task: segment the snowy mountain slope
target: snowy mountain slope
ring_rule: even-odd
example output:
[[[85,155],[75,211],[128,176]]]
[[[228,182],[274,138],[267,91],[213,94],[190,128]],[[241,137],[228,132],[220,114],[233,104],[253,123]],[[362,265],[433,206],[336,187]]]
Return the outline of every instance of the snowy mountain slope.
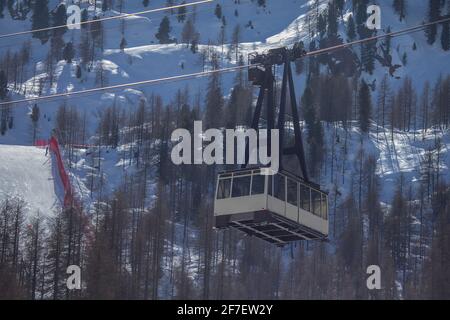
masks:
[[[162,17],[167,14],[171,19],[173,38],[179,38],[183,24],[177,21],[176,11],[173,16],[168,12],[125,18],[125,35],[128,45],[124,53],[118,49],[120,38],[118,34],[121,24],[120,20],[109,21],[104,23],[105,36],[103,56],[99,57],[91,68],[94,69],[101,61],[105,70],[108,85],[113,85],[203,71],[199,54],[194,54],[184,45],[169,44],[165,45],[155,44],[155,35]],[[285,21],[291,21],[308,10],[304,1],[269,2],[266,9],[258,7],[254,1],[244,0],[237,5],[230,1],[216,1],[212,4],[199,5],[196,9],[196,27],[201,36],[199,50],[205,49],[207,43],[212,43],[211,48],[221,51],[222,47],[215,45],[222,23],[214,14],[215,3],[222,4],[223,15],[227,17],[225,46],[224,55],[226,55],[232,32],[237,23],[241,26],[240,41],[252,43],[242,45],[241,54],[245,57],[249,51],[253,51],[256,44],[249,42],[267,38],[274,33],[282,31],[285,26]],[[76,105],[81,112],[86,111],[88,115],[88,120],[93,119],[89,128],[94,129],[97,121],[96,116],[97,110],[111,104],[115,98],[125,107],[133,107],[135,103],[127,103],[128,97],[134,102],[144,93],[156,92],[168,101],[176,90],[188,86],[192,92],[199,92],[207,82],[206,77],[196,81],[171,83],[141,88],[132,91],[126,90],[71,99],[71,104]],[[80,80],[75,78],[75,66],[81,62],[78,58],[70,65],[61,60],[54,68],[54,84],[44,83],[41,94],[53,94],[86,89],[99,86],[95,82],[95,72],[85,72]],[[39,80],[47,76],[44,63],[49,47],[49,43],[42,45],[39,40],[31,38],[31,35],[26,35],[18,39],[13,37],[12,42],[18,41],[16,46],[26,40],[30,40],[32,45],[32,60],[36,65],[36,76],[31,75],[21,90],[12,96],[13,100],[22,97],[35,97],[38,93]],[[14,107],[15,119],[25,119],[5,137],[0,137],[0,143],[27,144],[32,143],[28,133],[26,121],[31,103],[29,107],[22,105]],[[57,109],[64,98],[39,104],[42,113],[53,119]],[[7,15],[1,22],[9,25],[5,31],[9,32],[29,29],[28,22],[11,20]],[[52,127],[51,121],[40,121],[38,130],[41,137],[48,137]],[[143,10],[141,2],[125,2],[123,12],[134,12]],[[65,41],[73,40],[78,48],[81,30],[66,31]],[[229,74],[222,77],[224,92],[227,95],[233,83],[235,75]],[[153,1],[148,9],[164,6],[166,1]],[[226,59],[222,59],[222,66],[236,65],[234,60],[230,62]],[[117,11],[111,10],[104,15],[108,16],[117,15]],[[251,18],[254,28],[244,27]],[[188,12],[192,17],[193,8],[188,8]],[[53,1],[49,4],[50,8],[58,3]],[[234,13],[237,8],[239,14],[236,18]],[[94,10],[90,7],[91,16]],[[8,46],[1,50],[8,50]],[[97,12],[102,17],[103,13]]]
[[[0,145],[0,200],[13,197],[21,197],[26,203],[26,208],[29,215],[35,215],[38,211],[43,215],[48,217],[53,215],[60,207],[59,189],[54,182],[54,174],[50,155],[45,155],[45,149],[27,146]]]
[[[238,23],[241,27],[239,53],[244,56],[256,50],[263,51],[283,45],[289,46],[300,40],[307,43],[311,40],[308,34],[308,18],[316,13],[309,7],[313,1],[289,0],[267,2],[267,8],[258,7],[255,1],[241,0],[239,5],[230,0],[222,0],[197,6],[195,10],[195,25],[200,34],[199,51],[208,49],[217,51],[221,57],[220,61],[222,68],[236,65],[234,54],[230,54],[231,60],[227,59],[233,30]],[[177,11],[124,18],[127,47],[123,52],[119,49],[121,20],[108,21],[104,25],[105,37],[103,54],[97,56],[92,69],[102,63],[106,74],[106,86],[167,77],[203,71],[200,54],[194,54],[183,44],[158,44],[155,36],[162,18],[166,15],[170,17],[172,38],[181,39],[183,24],[177,21]],[[189,81],[173,82],[65,99],[60,99],[39,103],[42,116],[38,125],[38,137],[47,139],[53,129],[56,110],[64,100],[70,105],[75,105],[81,114],[86,113],[88,137],[95,135],[100,111],[114,103],[125,109],[136,110],[139,100],[152,93],[160,94],[166,103],[171,101],[176,90],[188,87],[192,96],[198,92],[203,93],[209,79],[205,77]],[[408,54],[408,63],[397,72],[400,77],[411,76],[419,92],[425,81],[435,81],[443,66],[447,65],[448,55],[436,44],[430,47],[426,42],[424,31],[392,39],[393,62],[399,64],[404,53]],[[416,150],[410,141],[399,135],[394,144],[370,141],[371,148],[380,163],[379,173],[382,178],[396,180],[389,173],[410,172],[418,169],[417,158],[409,158],[405,153]],[[77,57],[71,65],[62,60],[56,64],[54,72],[54,84],[44,84],[42,94],[61,93],[98,87],[95,71],[85,72],[80,80],[75,77],[75,66],[81,62]],[[393,31],[422,23],[427,7],[427,2],[414,3],[408,2],[408,18],[401,23],[393,11],[390,1],[381,1],[383,30],[390,26]],[[0,143],[32,145],[29,114],[32,104],[14,106],[15,127],[0,138]],[[42,44],[28,35],[22,40],[31,39],[33,60],[36,64],[36,77],[30,75],[24,87],[26,92],[17,92],[12,99],[37,96],[37,80],[46,76],[44,60],[50,43]],[[121,180],[121,171],[116,169],[125,161],[119,151],[111,150],[105,162],[107,184],[111,184],[111,191]],[[4,32],[10,32],[30,29],[29,21],[13,21],[6,16],[1,23],[7,25]],[[221,4],[223,14],[226,18],[224,47],[217,42],[222,23],[213,13],[216,3]],[[221,78],[223,93],[227,97],[233,85],[235,74],[224,74]],[[373,75],[362,74],[368,82],[380,83],[387,70],[378,66]],[[122,12],[136,12],[144,9],[140,1],[126,1]],[[73,29],[65,34],[65,41],[73,40],[78,46],[81,32]],[[340,36],[346,40],[344,22],[350,11],[351,1],[346,1],[346,13],[339,27]],[[305,80],[304,75],[296,76],[297,97],[303,93]],[[98,16],[111,16],[119,14],[118,7],[103,14],[97,7]],[[166,1],[152,1],[148,9],[164,6]],[[390,79],[393,90],[401,84],[401,80]],[[400,166],[397,159],[391,159],[394,150],[403,160]],[[327,1],[320,1],[320,11],[326,8]],[[193,8],[188,8],[188,17],[193,17]],[[428,61],[423,62],[423,56],[433,56]],[[59,2],[50,1],[50,8]],[[254,28],[246,26],[250,20]],[[86,189],[80,181],[80,190]],[[418,50],[411,49],[414,42]],[[92,5],[89,10],[92,17],[93,11]],[[376,92],[371,96],[376,100]],[[206,71],[210,68],[206,63]],[[87,174],[79,172],[83,177]]]
[[[324,126],[324,133],[327,144],[325,155],[326,168],[322,174],[321,185],[331,193],[330,199],[334,199],[337,187],[339,193],[338,198],[342,200],[349,196],[354,190],[352,179],[358,179],[357,175],[359,171],[361,149],[364,155],[363,161],[371,157],[375,160],[377,167],[375,172],[380,181],[380,201],[384,203],[391,203],[396,188],[401,178],[412,185],[414,194],[419,193],[420,183],[424,178],[428,164],[428,155],[432,155],[432,165],[437,167],[438,154],[435,149],[438,142],[442,145],[439,154],[439,165],[442,181],[450,181],[450,155],[449,151],[450,145],[450,132],[443,132],[439,130],[430,130],[426,133],[418,132],[405,133],[394,129],[392,136],[390,130],[379,127],[377,135],[375,123],[370,135],[361,134],[360,130],[356,127],[346,132],[342,126]]]
[[[133,17],[125,19],[125,37],[128,43],[127,49],[122,53],[118,48],[120,39],[118,35],[120,21],[116,20],[105,22],[105,52],[95,62],[93,69],[102,62],[107,77],[106,85],[113,85],[166,77],[203,71],[199,54],[194,54],[182,44],[156,45],[154,35],[157,31],[160,19],[165,13],[155,13],[145,17]],[[223,14],[228,18],[226,28],[227,37],[224,48],[216,43],[221,23],[214,15],[214,5],[206,4],[197,6],[196,27],[201,36],[199,50],[205,49],[207,44],[211,43],[210,48],[227,56],[232,31],[237,22],[242,26],[240,52],[245,58],[248,53],[256,50],[262,51],[282,45],[291,45],[297,41],[309,42],[307,16],[312,14],[305,1],[269,1],[266,9],[258,8],[254,2],[244,1],[237,5],[230,1],[217,1],[223,5]],[[420,89],[425,81],[434,82],[449,57],[438,45],[432,46],[427,45],[423,31],[393,39],[394,63],[400,63],[402,55],[406,52],[408,56],[408,64],[398,71],[399,77],[412,76],[415,85]],[[132,91],[124,90],[103,94],[73,98],[70,102],[89,114],[95,124],[97,111],[110,104],[117,98],[124,107],[133,108],[136,100],[145,93],[157,92],[168,102],[176,90],[188,86],[191,92],[197,92],[203,88],[208,79],[203,78],[196,81],[184,81],[136,88]],[[75,78],[75,66],[81,61],[77,59],[70,65],[62,61],[56,65],[54,73],[55,82],[51,86],[47,83],[42,90],[42,94],[60,93],[86,89],[99,86],[95,82],[95,72],[85,72],[80,80]],[[392,13],[391,4],[387,2],[381,3],[383,15],[383,28],[390,26],[393,31],[421,23],[427,4],[409,4],[407,20],[402,22]],[[36,63],[37,77],[31,76],[26,83],[26,97],[36,96],[38,79],[45,77],[44,60],[49,44],[42,45],[34,38],[32,51],[33,59]],[[41,111],[51,117],[64,99],[40,103]],[[172,36],[179,39],[183,23],[177,22],[176,13],[172,16],[166,12],[171,18]],[[377,68],[374,75],[364,75],[368,82],[380,83],[387,70],[383,68]],[[222,77],[223,92],[226,96],[232,87],[234,74],[227,74]],[[124,12],[138,11],[143,9],[140,2],[126,2]],[[43,137],[48,136],[53,124],[41,121],[39,128]],[[65,39],[79,42],[80,30],[66,32]],[[16,118],[21,119],[25,117],[28,111],[24,106],[17,106]],[[221,67],[235,66],[234,55],[231,54],[232,61],[221,58]],[[24,137],[11,141],[0,136],[1,143],[19,143]],[[303,91],[304,81],[297,81],[298,95]],[[162,5],[164,1],[152,2],[152,9]],[[244,27],[250,18],[253,23],[254,29]],[[16,137],[24,132],[21,127],[15,132],[10,132]],[[393,80],[391,85],[395,89],[402,82]],[[345,31],[342,23],[340,29],[341,36],[345,39]],[[423,61],[423,56],[433,56],[432,60]],[[412,43],[417,44],[418,50],[412,50]],[[322,1],[320,8],[326,8],[326,1]],[[240,14],[237,18],[233,13],[236,8]],[[115,15],[119,12],[111,11],[105,15]],[[127,101],[129,96],[134,96],[129,104]],[[23,93],[12,98],[20,98]],[[20,23],[16,21],[12,25]]]
[[[397,75],[403,79],[407,76],[411,77],[415,86],[420,93],[425,82],[434,83],[440,74],[448,74],[450,70],[448,63],[449,53],[444,51],[440,45],[440,41],[436,41],[434,45],[430,46],[427,42],[424,30],[412,33],[393,38],[392,45],[393,64],[402,64],[402,57],[406,52],[407,58],[407,64],[402,66],[398,71]],[[393,10],[391,1],[379,1],[382,12],[382,29],[378,34],[383,34],[389,26],[392,31],[396,31],[419,25],[425,21],[428,10],[428,1],[406,1],[408,16],[401,22]],[[387,74],[387,70],[379,67],[377,62],[377,67],[373,77],[367,77],[371,81],[376,79],[378,84],[380,84],[383,76]],[[392,87],[397,88],[401,83],[401,81],[392,81]],[[412,48],[415,43],[417,47],[416,51]]]

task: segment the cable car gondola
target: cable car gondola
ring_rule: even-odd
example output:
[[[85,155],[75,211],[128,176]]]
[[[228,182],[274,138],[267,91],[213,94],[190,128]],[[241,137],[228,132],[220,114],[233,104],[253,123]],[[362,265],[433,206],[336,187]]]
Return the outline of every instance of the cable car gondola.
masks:
[[[329,229],[328,216],[328,194],[320,189],[319,185],[309,181],[305,160],[291,67],[291,62],[305,55],[302,44],[298,44],[291,49],[279,48],[271,50],[266,54],[249,54],[249,61],[250,65],[248,73],[249,80],[260,89],[252,124],[252,129],[259,130],[264,101],[266,101],[266,129],[279,129],[280,163],[280,171],[273,175],[267,175],[267,168],[257,166],[250,168],[248,164],[248,144],[246,152],[246,163],[241,169],[219,173],[217,180],[214,205],[215,228],[219,229],[234,228],[279,246],[283,246],[292,241],[305,240],[323,240],[327,238]],[[273,65],[284,65],[284,69],[277,123],[275,127],[275,103]],[[285,147],[286,109],[288,91],[289,89],[292,118],[291,126],[294,130],[294,145]],[[290,163],[288,157],[293,157],[298,160],[297,169],[287,169]]]
[[[328,232],[328,207],[327,195],[318,188],[287,172],[280,172],[275,175],[261,175],[261,168],[253,168],[221,173],[218,177],[214,210],[216,228],[224,228],[233,227],[249,234],[278,245],[284,245],[290,242],[300,240],[314,240],[327,238]]]

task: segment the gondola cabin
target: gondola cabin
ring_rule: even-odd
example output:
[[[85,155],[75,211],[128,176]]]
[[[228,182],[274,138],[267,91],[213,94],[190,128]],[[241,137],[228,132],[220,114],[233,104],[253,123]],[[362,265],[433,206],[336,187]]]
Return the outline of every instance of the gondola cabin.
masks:
[[[253,85],[260,87],[251,126],[255,131],[264,128],[270,130],[277,129],[279,133],[279,167],[287,169],[272,175],[261,174],[268,168],[248,167],[248,157],[241,170],[232,171],[219,174],[217,181],[214,205],[215,227],[221,229],[232,227],[251,235],[280,246],[299,240],[322,240],[328,238],[328,196],[320,187],[309,180],[304,153],[294,82],[292,74],[291,62],[304,57],[306,53],[302,44],[300,43],[291,49],[283,47],[269,50],[266,54],[254,53],[249,55],[248,79]],[[274,65],[283,65],[283,77],[279,104],[276,102],[274,69]],[[289,115],[292,119],[293,135],[285,137],[286,125],[291,126],[286,120]],[[266,116],[263,124],[262,113],[265,108]],[[251,151],[246,144],[246,156]],[[287,114],[288,100],[291,114]]]
[[[219,229],[233,227],[246,233],[277,245],[282,246],[290,242],[300,240],[315,240],[328,238],[328,195],[319,189],[317,185],[305,182],[300,178],[287,172],[280,172],[275,175],[262,175],[260,167],[255,169],[246,169],[222,173],[218,176],[214,206],[215,227]]]

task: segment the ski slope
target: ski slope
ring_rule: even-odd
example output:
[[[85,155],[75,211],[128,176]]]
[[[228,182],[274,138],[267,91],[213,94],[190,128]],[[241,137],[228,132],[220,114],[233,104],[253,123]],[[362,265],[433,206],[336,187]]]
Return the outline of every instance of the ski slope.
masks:
[[[42,215],[48,217],[53,215],[60,206],[60,201],[58,195],[58,187],[54,182],[51,156],[45,154],[45,149],[29,146],[5,145],[0,145],[0,201],[13,197],[21,197],[26,203],[27,212],[28,216],[32,216],[39,211]]]

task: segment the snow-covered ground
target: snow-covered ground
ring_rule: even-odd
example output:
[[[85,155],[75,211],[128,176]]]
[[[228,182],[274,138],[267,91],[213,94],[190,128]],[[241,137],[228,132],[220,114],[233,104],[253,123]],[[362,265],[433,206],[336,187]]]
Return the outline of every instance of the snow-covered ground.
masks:
[[[96,75],[95,68],[101,61],[107,78],[105,85],[115,85],[187,74],[203,71],[200,54],[194,54],[183,43],[159,45],[155,37],[162,17],[169,16],[171,23],[171,36],[180,42],[184,22],[177,21],[177,13],[169,11],[125,18],[125,37],[128,44],[124,52],[119,50],[121,20],[112,20],[104,23],[104,53],[97,55],[91,72],[84,71],[80,80],[75,77],[75,68],[80,62],[79,58],[74,59],[72,65],[60,60],[54,68],[54,84],[44,84],[42,95],[61,93],[99,87],[95,82]],[[258,7],[255,1],[241,0],[239,4],[229,0],[221,0],[197,6],[195,10],[195,26],[200,35],[199,52],[208,47],[222,55],[220,61],[222,68],[236,65],[234,52],[228,55],[234,28],[240,25],[239,54],[246,58],[247,54],[256,50],[261,51],[280,46],[290,46],[301,40],[308,44],[311,40],[308,33],[310,17],[314,18],[314,10],[309,6],[313,1],[299,0],[267,1],[267,8]],[[97,124],[99,111],[115,102],[126,109],[136,108],[136,101],[143,96],[153,93],[159,94],[166,102],[171,101],[177,89],[189,88],[192,96],[203,91],[208,79],[204,77],[195,80],[173,82],[82,96],[74,97],[68,100],[68,104],[76,106],[81,114],[86,111],[89,133],[93,134]],[[418,32],[392,39],[393,63],[401,63],[403,53],[407,54],[408,63],[397,71],[399,77],[411,77],[419,93],[425,81],[435,82],[440,73],[447,71],[441,67],[448,64],[448,54],[441,49],[438,40],[432,47],[427,44],[424,32]],[[32,75],[34,68],[30,67],[23,89],[13,94],[12,99],[37,96],[39,79],[46,76],[45,61],[49,46],[49,42],[44,45],[29,35],[9,39],[11,43],[0,42],[0,51],[17,50],[23,41],[30,40],[32,47],[32,60],[36,67],[36,76]],[[422,23],[423,14],[427,9],[427,2],[408,4],[408,18],[401,22],[393,12],[389,0],[381,4],[382,12],[382,26],[385,31],[389,25],[395,31]],[[0,137],[0,143],[17,144],[32,143],[28,133],[30,122],[27,116],[33,103],[14,106],[14,116],[19,124],[4,137]],[[64,99],[38,103],[42,113],[49,117],[38,122],[38,137],[48,138],[53,125],[54,114]],[[8,14],[1,20],[2,33],[30,29],[29,22],[11,20]],[[224,47],[218,39],[222,23],[213,13],[216,3],[221,4],[223,14],[226,18]],[[374,75],[363,74],[369,83],[380,84],[383,77],[387,72],[386,68],[381,68],[378,64]],[[234,83],[235,74],[223,74],[221,81],[224,95],[228,95]],[[72,30],[65,33],[65,41],[74,40],[78,58],[81,30]],[[136,12],[144,9],[141,1],[126,1],[122,12]],[[298,77],[296,83],[298,97],[304,89],[304,77]],[[158,8],[165,5],[165,0],[154,0],[147,9]],[[402,80],[392,79],[390,86],[394,89],[401,85]],[[99,15],[113,16],[119,14],[115,9]],[[341,22],[340,35],[346,39],[344,26]],[[319,10],[325,9],[327,1],[321,0]],[[187,17],[193,17],[193,7],[189,7]],[[54,7],[59,1],[50,1],[49,9]],[[424,56],[434,58],[423,61]],[[414,42],[418,50],[412,49]],[[250,20],[253,27],[247,26]],[[347,10],[350,4],[347,0]],[[344,17],[348,17],[348,10]]]
[[[244,58],[252,51],[261,51],[280,46],[290,46],[301,40],[307,43],[311,40],[308,31],[309,17],[316,15],[310,5],[315,1],[299,0],[268,0],[265,8],[257,7],[257,1],[245,0],[218,0],[211,3],[195,6],[195,27],[200,34],[199,51],[209,48],[218,52],[222,68],[236,65],[234,53],[228,54],[235,26],[240,25],[239,49]],[[121,20],[112,20],[104,23],[104,51],[96,56],[93,68],[101,62],[106,74],[106,86],[193,73],[203,71],[200,54],[193,54],[186,45],[179,43],[184,23],[177,20],[177,10],[124,18],[127,47],[123,52],[119,49]],[[203,94],[200,101],[204,101],[204,94],[208,79],[204,77],[188,81],[173,82],[71,98],[66,101],[70,105],[76,106],[81,115],[86,112],[87,137],[95,135],[101,110],[114,104],[129,111],[137,108],[139,99],[153,93],[160,95],[166,103],[170,102],[178,89],[189,88],[192,100],[197,93]],[[420,174],[421,165],[419,159],[423,158],[426,146],[411,135],[396,133],[393,141],[372,136],[364,140],[365,151],[374,155],[378,163],[377,173],[382,181],[383,201],[388,201],[387,196],[392,194],[392,187],[400,174],[405,174],[407,179],[416,180]],[[427,44],[424,32],[419,32],[392,39],[393,63],[400,63],[404,53],[408,54],[408,63],[397,71],[401,78],[410,76],[419,93],[425,80],[433,83],[442,72],[449,72],[441,66],[448,66],[448,54],[441,49],[438,40],[432,47]],[[99,85],[95,83],[96,71],[84,71],[80,80],[75,77],[75,68],[80,61],[77,57],[71,65],[61,60],[55,65],[53,85],[45,84],[42,95],[94,88]],[[27,39],[31,41],[33,62],[36,66],[36,77],[29,71],[26,78],[26,93],[17,91],[11,99],[36,96],[38,80],[46,76],[45,60],[49,47],[49,42],[42,46],[39,40],[27,36],[11,38],[9,42],[0,41],[0,51],[15,50]],[[407,2],[408,18],[400,23],[398,16],[393,13],[391,1],[381,1],[383,30],[390,26],[393,32],[422,23],[428,5],[426,1]],[[0,138],[0,144],[29,145],[33,143],[30,131],[31,121],[29,115],[33,103],[17,105],[12,108],[15,126]],[[102,174],[110,191],[120,184],[124,175],[129,174],[121,152],[122,145],[118,150],[105,151],[101,155]],[[70,169],[74,187],[83,199],[87,199],[90,172],[94,170],[92,165],[81,151],[79,157]],[[37,130],[38,138],[48,138],[54,126],[55,113],[63,99],[53,101],[40,102],[41,117]],[[162,18],[167,15],[172,27],[170,35],[178,40],[178,44],[159,44],[155,36]],[[15,21],[7,14],[0,21],[3,33],[28,30],[32,27],[29,21]],[[356,157],[361,140],[358,131],[352,131],[349,138],[350,150],[347,158]],[[218,39],[223,22],[214,15],[215,4],[220,4],[226,20],[224,47]],[[363,74],[367,81],[379,85],[387,70],[378,65],[373,75]],[[224,74],[221,78],[223,94],[228,95],[234,83],[235,74]],[[141,1],[124,1],[123,12],[135,12],[145,10]],[[79,58],[79,45],[81,30],[66,31],[65,41],[74,40]],[[301,95],[304,89],[305,76],[296,77],[297,97]],[[166,0],[153,0],[147,9],[159,8],[166,5]],[[111,16],[119,14],[117,7],[103,14],[99,5],[96,12],[101,16]],[[442,153],[448,154],[449,139],[447,134],[442,140],[443,146]],[[332,191],[331,180],[326,173],[323,179],[324,187]],[[390,79],[393,90],[402,84],[402,80]],[[339,33],[346,40],[344,25],[340,22]],[[347,0],[344,17],[348,17],[351,1]],[[53,8],[62,1],[50,0],[48,8]],[[332,145],[333,132],[325,132],[326,138]],[[325,9],[327,0],[320,0],[319,11]],[[187,17],[194,18],[193,7],[189,7]],[[347,161],[348,173],[354,169],[352,161]],[[449,166],[447,155],[443,164]],[[94,9],[92,5],[89,10],[92,17]],[[375,91],[372,95],[374,103],[377,95]],[[412,49],[415,42],[418,50]],[[432,57],[424,62],[423,57]]]
[[[334,199],[336,188],[339,192],[338,201],[343,200],[353,192],[357,181],[352,183],[352,178],[358,180],[361,153],[363,158],[363,171],[366,159],[371,158],[376,162],[376,169],[375,173],[379,180],[380,201],[387,204],[391,203],[401,177],[407,185],[411,184],[415,196],[419,191],[420,183],[424,179],[429,166],[436,168],[439,164],[440,174],[442,181],[450,181],[450,132],[437,129],[424,132],[405,132],[378,127],[378,132],[374,123],[370,135],[361,133],[356,124],[351,128],[346,132],[342,126],[324,125],[324,132],[326,144],[324,163],[325,170],[322,170],[322,178],[320,182],[324,189],[331,193],[330,199]],[[436,148],[440,143],[441,149]]]
[[[58,185],[54,180],[51,155],[46,155],[46,149],[29,146],[5,145],[0,145],[0,201],[7,198],[18,197],[22,198],[26,203],[26,208],[30,217],[39,211],[42,215],[48,217],[53,215],[61,205]]]

